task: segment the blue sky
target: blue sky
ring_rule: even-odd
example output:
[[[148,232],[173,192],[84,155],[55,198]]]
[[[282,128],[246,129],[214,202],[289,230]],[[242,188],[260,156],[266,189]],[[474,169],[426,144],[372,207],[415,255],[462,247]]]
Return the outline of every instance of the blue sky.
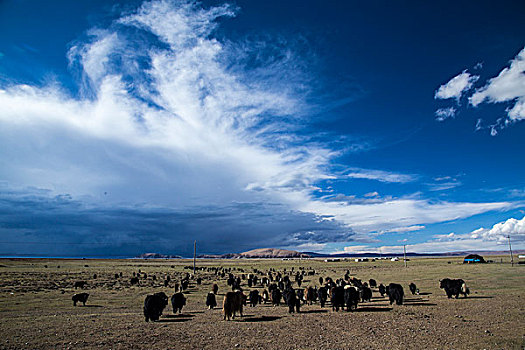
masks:
[[[354,1],[223,2],[155,1],[53,1],[7,0],[0,3],[0,255],[79,256],[132,256],[146,251],[190,255],[194,238],[203,253],[239,252],[258,247],[273,247],[322,252],[399,252],[406,243],[409,251],[504,250],[509,234],[516,249],[525,249],[525,164],[520,156],[525,142],[525,28],[522,23],[525,4],[519,1],[488,2],[377,2],[370,4]]]

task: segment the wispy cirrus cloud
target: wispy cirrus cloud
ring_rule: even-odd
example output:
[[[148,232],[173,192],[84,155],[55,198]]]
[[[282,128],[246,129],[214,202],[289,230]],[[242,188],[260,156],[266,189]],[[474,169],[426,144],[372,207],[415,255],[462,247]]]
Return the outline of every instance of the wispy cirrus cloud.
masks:
[[[349,178],[373,180],[381,182],[390,183],[405,183],[415,181],[418,177],[415,175],[398,173],[380,170],[370,169],[354,168],[350,168],[341,176]]]

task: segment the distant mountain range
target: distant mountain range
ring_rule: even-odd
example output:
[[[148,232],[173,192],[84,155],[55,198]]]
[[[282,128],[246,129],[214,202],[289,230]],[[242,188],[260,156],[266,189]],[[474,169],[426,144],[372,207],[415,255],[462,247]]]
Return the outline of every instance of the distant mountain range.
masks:
[[[308,253],[303,253],[295,251],[289,250],[280,249],[272,248],[260,248],[241,253],[232,253],[220,255],[199,255],[198,258],[220,258],[227,259],[256,258],[308,258],[313,257]]]
[[[138,256],[134,258],[143,259],[179,259],[183,258],[181,256],[173,255],[168,255],[157,253],[145,253]]]
[[[234,259],[265,258],[344,258],[367,257],[376,257],[380,256],[387,257],[398,257],[403,255],[403,253],[355,253],[333,254],[327,254],[311,252],[301,252],[290,250],[271,248],[260,248],[241,253],[229,253],[220,255],[208,254],[199,254],[197,258],[220,259]],[[419,253],[407,252],[406,255],[410,257],[437,256],[465,256],[469,254],[490,255],[501,255],[508,254],[508,251],[455,251],[457,252],[433,253]],[[142,259],[177,259],[182,257],[174,255],[168,255],[156,253],[146,253],[136,257]],[[518,250],[513,251],[514,255],[525,254],[525,250]]]

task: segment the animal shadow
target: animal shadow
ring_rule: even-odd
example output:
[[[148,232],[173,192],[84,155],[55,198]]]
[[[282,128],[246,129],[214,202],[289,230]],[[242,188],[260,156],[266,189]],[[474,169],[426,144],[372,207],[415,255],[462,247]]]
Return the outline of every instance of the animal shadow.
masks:
[[[175,319],[193,318],[194,316],[194,315],[187,313],[182,313],[180,314],[169,314],[165,315],[166,318]]]
[[[385,301],[385,298],[383,297],[377,297],[379,298],[374,297],[369,301],[367,302],[378,302]]]
[[[428,299],[416,298],[405,298],[404,301],[407,302],[425,302],[429,301]]]
[[[186,322],[191,320],[193,318],[163,318],[156,322],[165,323],[173,323]]]
[[[392,310],[394,308],[390,307],[359,307],[355,310],[353,311],[358,312],[387,312]]]
[[[328,313],[328,310],[320,309],[316,310],[305,310],[300,312],[300,313],[307,314],[311,314],[324,313]]]
[[[420,292],[419,295],[423,295],[423,296],[427,295],[431,295],[433,293],[427,292]]]
[[[404,303],[404,305],[411,306],[434,306],[438,305],[436,303],[422,302],[418,302],[414,303]]]
[[[93,305],[89,304],[91,305],[85,305],[81,307],[99,308],[101,308],[104,306],[100,305]]]
[[[492,296],[469,296],[466,298],[460,298],[463,299],[491,299],[494,297]]]
[[[245,318],[244,317],[243,322],[268,322],[278,320],[282,318],[283,317],[277,316],[263,316],[259,317],[251,317]]]

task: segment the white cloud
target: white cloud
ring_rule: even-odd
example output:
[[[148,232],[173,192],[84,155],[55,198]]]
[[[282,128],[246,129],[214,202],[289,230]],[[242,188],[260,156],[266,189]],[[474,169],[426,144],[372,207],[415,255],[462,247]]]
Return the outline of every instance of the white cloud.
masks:
[[[324,202],[316,200],[308,200],[296,204],[301,211],[310,212],[325,217],[332,217],[350,226],[357,233],[366,233],[376,231],[385,231],[400,227],[428,224],[453,220],[469,217],[478,214],[493,210],[500,210],[512,208],[513,204],[508,202],[484,203],[431,202],[427,200],[410,198],[400,198],[372,204],[356,204],[341,202]]]
[[[465,70],[461,73],[450,80],[445,84],[440,86],[435,93],[435,99],[447,99],[454,98],[458,100],[461,98],[462,94],[472,88],[473,84],[479,79],[479,76],[472,75]]]
[[[510,121],[515,121],[525,119],[525,47],[510,63],[509,67],[505,68],[495,77],[489,80],[485,86],[477,90],[469,99],[471,105],[476,106],[485,101],[492,103],[506,102],[513,101],[514,105],[506,111]]]
[[[491,229],[487,229],[481,228],[474,231],[470,234],[470,238],[481,239],[487,241],[491,241],[506,242],[508,236],[510,235],[513,241],[521,242],[525,242],[525,216],[520,220],[511,218],[503,222],[498,223],[494,225]]]
[[[510,235],[514,249],[525,249],[525,217],[520,220],[513,218],[507,220],[496,224],[491,229],[480,228],[469,233],[463,234],[459,234],[452,232],[448,234],[435,235],[432,240],[421,243],[407,245],[407,251],[421,253],[433,253],[459,251],[478,250],[508,250],[508,236]],[[384,246],[380,248],[384,252],[388,252],[401,253],[403,250],[403,246]],[[365,252],[367,248],[361,248]]]
[[[517,122],[525,119],[525,47],[518,54],[510,63],[509,67],[504,68],[497,76],[490,79],[486,82],[484,86],[475,90],[468,99],[471,106],[477,107],[483,103],[502,103],[506,102],[510,105],[506,110],[506,116],[498,117],[495,122],[484,123],[484,119],[478,119],[476,123],[475,130],[490,130],[490,135],[495,136],[502,130]],[[463,93],[471,89],[474,82],[478,80],[479,76],[472,76],[465,71],[463,73],[454,78],[446,84],[440,87],[436,93],[434,98],[448,98],[455,97],[459,100]],[[452,107],[447,108],[441,108],[436,111],[436,120],[443,121],[456,115],[457,111]]]
[[[435,114],[436,116],[436,120],[442,122],[440,121],[444,121],[447,119],[451,118],[455,118],[456,113],[456,109],[454,107],[451,107],[447,108],[441,108],[437,110],[436,110]]]
[[[331,253],[334,254],[346,254],[344,253],[350,254],[371,253],[377,253],[379,254],[380,252],[378,248],[372,247],[365,245],[355,245],[353,246],[348,246],[344,247],[342,251],[336,251]]]
[[[425,229],[425,226],[421,225],[412,225],[414,226],[399,227],[393,228],[383,232],[384,233],[401,233],[414,232],[419,231]]]
[[[382,182],[393,183],[405,183],[414,181],[418,178],[414,175],[404,174],[379,170],[367,169],[355,168],[351,168],[348,173],[345,174],[344,177],[359,179],[365,179],[378,181]]]
[[[376,191],[372,192],[371,192],[364,194],[364,197],[375,197],[379,196],[379,193]]]

